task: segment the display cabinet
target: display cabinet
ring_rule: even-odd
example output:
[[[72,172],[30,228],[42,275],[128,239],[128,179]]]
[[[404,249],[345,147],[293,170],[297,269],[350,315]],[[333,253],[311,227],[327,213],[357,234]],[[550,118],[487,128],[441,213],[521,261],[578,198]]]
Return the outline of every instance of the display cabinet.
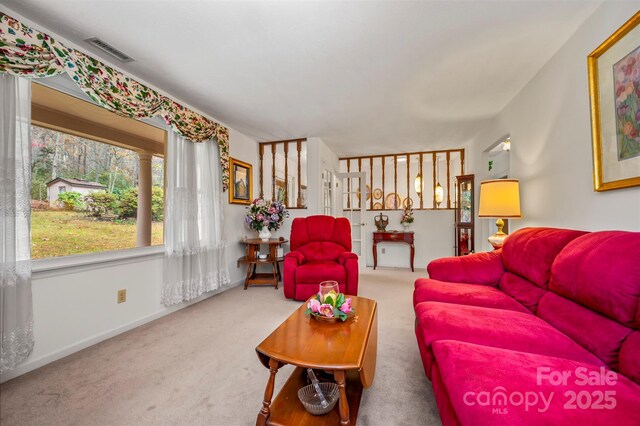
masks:
[[[455,237],[455,252],[456,256],[466,255],[474,252],[474,204],[475,200],[474,187],[474,174],[456,176]]]

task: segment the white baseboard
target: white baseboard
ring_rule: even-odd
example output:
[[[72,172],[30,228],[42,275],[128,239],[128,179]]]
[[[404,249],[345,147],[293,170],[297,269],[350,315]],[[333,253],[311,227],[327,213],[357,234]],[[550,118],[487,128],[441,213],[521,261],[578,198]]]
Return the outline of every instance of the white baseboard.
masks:
[[[193,300],[162,309],[152,314],[113,329],[107,330],[103,332],[87,338],[54,352],[34,359],[29,359],[15,369],[0,375],[0,384],[22,375],[96,344],[145,324],[202,301],[235,287],[244,283],[244,279],[231,284],[220,291],[205,294]]]

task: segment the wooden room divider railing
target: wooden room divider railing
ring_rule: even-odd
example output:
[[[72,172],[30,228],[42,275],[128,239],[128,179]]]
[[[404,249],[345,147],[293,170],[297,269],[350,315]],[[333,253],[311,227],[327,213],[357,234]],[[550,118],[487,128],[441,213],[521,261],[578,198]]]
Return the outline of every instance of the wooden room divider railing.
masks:
[[[306,208],[306,201],[305,196],[306,186],[303,182],[303,177],[306,183],[306,167],[303,168],[303,161],[306,165],[306,138],[295,139],[265,142],[259,143],[259,152],[260,168],[259,172],[260,194],[261,197],[269,196],[265,191],[265,181],[267,180],[265,176],[265,163],[270,156],[271,168],[270,186],[271,191],[270,195],[273,200],[283,197],[286,205],[289,209]],[[290,173],[291,171],[289,167],[290,155],[294,157],[297,167],[294,166],[294,173]],[[277,154],[279,151],[283,157],[281,162],[282,166],[280,171],[277,167]],[[294,187],[290,189],[289,182],[295,182]]]
[[[455,184],[453,180],[455,175],[464,175],[465,149],[452,149],[450,150],[441,150],[377,155],[348,157],[340,158],[342,171],[353,172],[368,172],[368,192],[359,198],[365,201],[362,207],[374,210],[389,210],[400,209],[409,204],[415,209],[423,210],[434,209],[455,209],[455,200],[455,193],[451,195],[451,189],[455,190]],[[406,170],[406,196],[403,201],[398,193],[399,163],[403,163]],[[442,168],[446,169],[446,185],[442,185],[443,195],[443,200],[439,203],[436,198],[436,189],[439,182],[439,163],[444,163]],[[431,166],[431,186],[432,194],[426,200],[424,187],[425,179],[425,162]],[[411,167],[416,164],[417,174],[412,182]],[[386,169],[391,167],[389,161],[393,163],[393,181]],[[347,208],[351,208],[352,200],[348,197],[344,202]],[[351,192],[351,182],[347,179],[347,192]],[[374,193],[381,190],[381,196],[376,198]],[[374,189],[374,182],[378,182],[380,188]],[[393,184],[393,192],[388,191]]]

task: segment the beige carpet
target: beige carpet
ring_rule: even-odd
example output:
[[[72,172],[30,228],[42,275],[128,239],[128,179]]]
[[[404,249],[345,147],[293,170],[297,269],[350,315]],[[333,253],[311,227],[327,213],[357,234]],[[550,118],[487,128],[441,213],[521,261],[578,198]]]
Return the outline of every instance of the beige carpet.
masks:
[[[283,298],[282,289],[252,288],[246,291],[237,287],[226,292],[77,353],[10,381],[0,386],[0,422],[2,426],[23,425],[253,425],[260,408],[268,373],[256,357],[254,348],[300,304]],[[360,295],[379,301],[379,341],[376,377],[373,386],[363,393],[358,425],[423,425],[440,424],[431,386],[424,375],[413,331],[414,317],[412,306],[413,280],[425,273],[391,269],[366,270],[360,274]],[[277,375],[277,390],[282,387],[292,368],[285,367]]]

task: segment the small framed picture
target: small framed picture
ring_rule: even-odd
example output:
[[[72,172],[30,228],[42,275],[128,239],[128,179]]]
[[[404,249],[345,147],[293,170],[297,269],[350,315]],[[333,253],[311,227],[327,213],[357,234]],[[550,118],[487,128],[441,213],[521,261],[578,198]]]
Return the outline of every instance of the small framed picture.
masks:
[[[594,187],[595,191],[604,191],[636,186],[640,185],[640,12],[638,12],[588,56],[588,63],[593,147]]]
[[[229,193],[229,203],[234,204],[241,204],[248,205],[253,201],[252,190],[253,184],[252,165],[230,157],[231,183]]]

